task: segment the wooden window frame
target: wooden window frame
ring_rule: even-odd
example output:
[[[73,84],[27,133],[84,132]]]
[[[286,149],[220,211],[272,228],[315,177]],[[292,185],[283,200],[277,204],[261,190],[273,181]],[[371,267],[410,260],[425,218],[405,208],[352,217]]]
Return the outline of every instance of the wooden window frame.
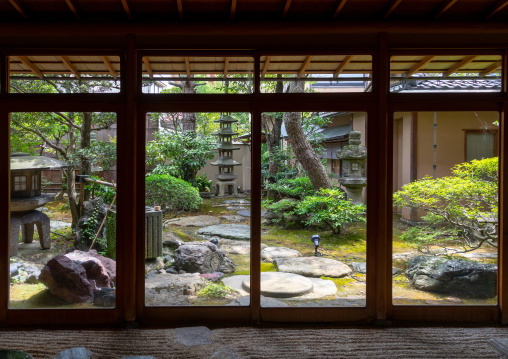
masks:
[[[317,37],[311,35],[299,43],[300,50],[292,52],[290,44],[285,46],[285,52],[262,49],[256,40],[250,46],[258,50],[240,51],[217,51],[228,47],[219,37],[209,45],[213,50],[180,50],[181,53],[250,53],[254,58],[254,94],[240,95],[185,95],[163,96],[141,93],[141,67],[143,55],[175,52],[144,50],[153,47],[155,39],[159,39],[162,47],[168,43],[165,32],[158,34],[154,31],[149,39],[143,35],[126,34],[122,47],[113,41],[109,44],[114,50],[70,50],[64,43],[61,48],[30,48],[30,36],[19,40],[27,48],[20,50],[0,46],[0,113],[0,134],[4,136],[0,142],[0,191],[4,191],[0,207],[0,265],[0,326],[81,325],[110,325],[133,321],[163,325],[176,325],[181,323],[232,322],[245,324],[252,323],[282,322],[386,323],[391,320],[430,322],[508,322],[508,252],[505,233],[508,205],[507,195],[503,181],[508,163],[505,153],[506,129],[503,125],[504,115],[508,109],[507,78],[508,43],[500,44],[494,52],[477,39],[488,40],[489,33],[478,34],[475,41],[468,44],[470,50],[448,50],[459,45],[443,43],[441,33],[423,34],[411,40],[421,44],[418,48],[394,34],[375,31],[345,52],[339,49],[352,44],[339,35],[332,51],[313,51]],[[144,231],[144,173],[145,115],[149,112],[250,112],[252,117],[252,183],[260,183],[261,128],[260,124],[262,112],[305,111],[332,111],[337,110],[367,112],[367,148],[377,149],[369,152],[367,198],[367,306],[363,308],[264,308],[260,306],[260,209],[261,186],[252,187],[251,252],[251,304],[247,307],[144,307],[144,298]],[[115,112],[118,118],[118,177],[123,179],[119,189],[119,217],[117,233],[122,240],[117,247],[117,306],[112,309],[8,309],[8,257],[9,197],[9,113],[14,112],[40,112],[44,111]],[[500,143],[500,196],[499,300],[496,306],[393,306],[391,300],[392,183],[393,113],[405,111],[460,111],[496,111],[501,112]],[[503,54],[503,91],[492,94],[399,94],[389,93],[390,53],[401,53],[401,48],[410,53],[498,52]],[[121,61],[121,89],[119,94],[68,95],[12,94],[8,92],[8,56],[22,53],[47,55],[64,53],[119,54]],[[362,51],[372,55],[373,87],[370,93],[288,94],[260,94],[260,59],[261,55],[287,54],[330,54],[334,51],[341,54],[358,54]],[[441,48],[428,50],[428,42],[440,43]],[[199,33],[187,37],[200,43]],[[267,41],[274,35],[264,35]]]

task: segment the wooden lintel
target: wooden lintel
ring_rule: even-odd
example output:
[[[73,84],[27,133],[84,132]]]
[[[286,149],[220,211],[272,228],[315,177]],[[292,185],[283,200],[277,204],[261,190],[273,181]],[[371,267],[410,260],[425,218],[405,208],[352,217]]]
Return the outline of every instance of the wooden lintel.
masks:
[[[65,0],[69,8],[72,12],[74,15],[76,19],[80,19],[80,16],[76,6],[73,0]]]
[[[439,8],[434,16],[434,19],[436,19],[440,17],[441,16],[453,6],[458,0],[446,0]]]
[[[347,1],[348,0],[340,0],[340,1],[332,17],[332,18],[336,18],[342,10],[344,7]]]
[[[144,56],[146,57],[143,57],[143,63],[144,63],[148,74],[151,80],[152,78],[153,80],[153,73],[151,65],[149,61],[149,60],[148,56]]]
[[[185,65],[187,77],[189,79],[191,76],[190,65],[190,61],[189,57],[185,57]]]
[[[346,56],[335,71],[333,77],[335,78],[339,76],[341,72],[343,72],[344,69],[346,65],[350,63],[353,57],[351,54],[350,56]]]
[[[507,6],[508,6],[508,0],[499,0],[487,14],[485,18],[488,19],[500,11]]]
[[[183,7],[182,0],[177,0],[178,15],[180,20],[182,20],[184,16],[183,13]]]
[[[230,18],[233,19],[235,18],[236,10],[237,0],[232,0],[231,5],[231,11]]]
[[[229,57],[227,57],[225,58],[224,69],[224,77],[226,78],[228,75],[229,59]]]
[[[117,75],[115,70],[112,65],[107,56],[101,56],[101,60],[103,61],[107,68],[110,73],[115,80],[117,79]]]
[[[301,78],[305,72],[306,69],[310,63],[313,57],[314,56],[307,56],[299,71],[298,76],[298,78]]]
[[[121,0],[123,7],[128,19],[132,19],[132,15],[128,2],[128,0]]]
[[[73,73],[76,78],[80,79],[81,77],[81,76],[76,68],[69,60],[66,56],[58,56],[58,57],[63,63],[66,68],[72,73]]]
[[[292,0],[286,0],[282,15],[282,18],[285,18],[286,17],[290,7]]]
[[[25,65],[36,75],[41,79],[43,79],[43,75],[41,71],[32,63],[24,56],[17,56],[20,61]]]
[[[13,7],[21,14],[23,18],[28,19],[28,17],[26,13],[17,0],[8,0]]]
[[[432,61],[435,57],[436,56],[426,56],[425,58],[415,65],[406,73],[404,77],[407,78],[411,77],[411,76],[417,72],[422,68]]]
[[[392,14],[394,10],[398,7],[402,0],[392,0],[389,5],[386,12],[383,17],[386,19],[387,18]]]
[[[479,74],[479,77],[482,78],[495,71],[502,67],[502,61],[499,61],[495,63],[486,68],[486,69]]]
[[[445,72],[443,73],[443,77],[447,77],[451,75],[454,72],[473,61],[477,56],[473,55],[474,56],[466,56],[463,60],[458,63],[454,65],[449,69]]]
[[[261,78],[262,80],[265,76],[268,70],[269,65],[271,60],[271,56],[267,56],[263,66],[263,69],[261,74]]]

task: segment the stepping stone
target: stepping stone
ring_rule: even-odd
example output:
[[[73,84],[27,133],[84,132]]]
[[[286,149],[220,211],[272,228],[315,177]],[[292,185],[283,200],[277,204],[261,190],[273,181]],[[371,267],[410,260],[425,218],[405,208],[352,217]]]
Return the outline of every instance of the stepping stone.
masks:
[[[229,254],[244,255],[250,255],[250,243],[251,242],[226,239],[219,239],[219,246],[220,250]],[[262,249],[268,247],[264,244],[261,244]]]
[[[349,266],[339,261],[332,259],[320,257],[301,257],[297,258],[281,258],[275,259],[275,263],[279,271],[297,274],[309,277],[321,277],[321,276],[338,278],[339,277],[343,277],[350,274],[352,270]]]
[[[92,351],[85,349],[87,348],[81,347],[75,347],[65,350],[61,351],[54,359],[91,359],[93,355]]]
[[[196,227],[204,227],[213,225],[217,225],[220,223],[220,219],[216,217],[207,215],[203,215],[199,216],[195,216],[183,217],[173,220],[165,222],[177,226],[187,227],[191,226]]]
[[[261,257],[263,262],[268,262],[273,263],[276,258],[289,258],[302,257],[302,254],[298,251],[294,249],[283,247],[267,247],[261,251]]]
[[[204,345],[213,343],[210,337],[211,331],[207,327],[201,326],[196,327],[190,327],[176,328],[174,331],[175,341],[180,344],[187,346]]]
[[[312,291],[306,294],[295,297],[285,298],[279,298],[281,299],[294,301],[305,300],[311,300],[323,298],[329,298],[337,293],[337,288],[334,281],[317,278],[307,278],[312,282],[313,286]],[[250,279],[250,275],[239,275],[228,277],[222,279],[223,284],[232,288],[239,292],[243,296],[249,297],[249,292],[246,291],[242,285],[244,281]],[[266,298],[269,300],[263,304],[263,300],[260,305],[266,307],[275,306],[282,306],[278,303],[273,303],[274,299]],[[242,305],[248,305],[249,303],[246,298],[243,303]],[[237,304],[231,303],[230,305],[239,305]],[[267,274],[272,272],[263,272]]]
[[[508,354],[508,338],[500,338],[498,339],[490,339],[488,340],[488,344],[493,348],[500,354],[505,358]]]
[[[248,210],[242,210],[237,212],[237,216],[238,215],[246,217],[250,217],[251,215],[251,210],[247,209]],[[267,211],[261,210],[261,217],[265,217],[264,216],[266,212]]]
[[[299,296],[309,293],[313,290],[313,283],[309,279],[299,275],[289,273],[275,272],[263,272],[261,275],[261,295],[274,298],[287,298]],[[250,278],[243,280],[242,286],[246,291],[250,292]]]
[[[245,210],[248,208],[241,206],[229,206],[231,207],[226,207],[226,210]]]
[[[229,222],[235,223],[239,223],[243,222],[248,221],[248,218],[242,216],[236,215],[224,215],[220,217],[220,218]]]
[[[250,226],[246,225],[232,224],[221,224],[219,225],[214,225],[202,228],[197,231],[197,234],[207,236],[215,236],[223,238],[238,240],[250,240]]]
[[[264,307],[286,307],[290,306],[288,304],[276,299],[266,297],[262,295],[260,297],[261,306]],[[239,297],[227,304],[229,306],[249,306],[250,304],[250,295],[245,295],[240,297]]]

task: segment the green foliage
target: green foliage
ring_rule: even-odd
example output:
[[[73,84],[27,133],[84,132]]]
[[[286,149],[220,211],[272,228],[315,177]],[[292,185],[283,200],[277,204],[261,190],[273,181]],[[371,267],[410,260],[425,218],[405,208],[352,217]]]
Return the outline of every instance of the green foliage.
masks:
[[[167,175],[153,175],[153,174],[146,177],[146,205],[152,206],[159,205],[165,213],[173,216],[183,211],[196,211],[202,202],[202,200],[197,189],[193,187],[186,181]]]
[[[146,152],[148,164],[159,164],[169,167],[160,167],[165,171],[194,185],[197,172],[206,165],[207,161],[213,159],[215,146],[213,137],[196,135],[189,131],[181,133],[170,131],[160,131],[156,133],[154,140],[147,143]]]
[[[92,243],[93,239],[95,238],[97,227],[99,223],[99,201],[96,201],[92,214],[88,219],[83,225],[81,231],[81,233],[85,241],[85,243]]]
[[[290,149],[284,149],[276,148],[271,154],[267,149],[266,144],[263,144],[263,150],[261,157],[261,172],[263,183],[267,182],[271,183],[275,183],[281,180],[293,178],[298,175],[298,170],[296,166],[292,164],[293,157]],[[275,175],[269,174],[269,166],[271,161],[275,162],[277,166],[277,171]]]
[[[309,226],[320,226],[324,225],[331,229],[335,234],[339,234],[341,229],[345,224],[357,221],[365,221],[365,205],[354,205],[350,202],[344,199],[343,193],[338,189],[322,189],[314,196],[307,196],[296,206],[295,214],[308,216],[305,224]]]
[[[307,226],[324,226],[329,229],[335,234],[339,234],[342,227],[346,224],[359,221],[364,223],[365,205],[354,205],[350,202],[344,199],[343,193],[338,189],[320,189],[316,195],[312,196],[306,196],[302,201],[282,200],[268,206],[273,212],[286,215],[296,215],[304,218],[303,223]]]
[[[105,254],[106,256],[113,259],[116,259],[116,213],[110,210],[107,215],[106,223],[106,227]]]
[[[89,147],[79,149],[74,153],[69,156],[69,162],[75,165],[79,165],[83,161],[88,161],[92,167],[100,167],[107,171],[117,163],[117,152],[116,139],[111,138],[110,141],[92,141]]]
[[[485,244],[496,246],[497,238],[498,198],[498,183],[497,178],[498,158],[493,158],[481,160],[475,160],[455,166],[452,170],[453,175],[436,179],[426,177],[403,186],[401,190],[395,193],[393,197],[394,205],[398,207],[410,207],[426,211],[427,214],[422,218],[426,221],[425,225],[411,231],[403,237],[415,243],[418,249],[429,248],[433,245],[438,245],[443,248],[446,255],[474,250]],[[446,247],[446,244],[451,242],[458,244],[460,248],[455,250]]]
[[[275,183],[266,185],[266,189],[275,191],[279,196],[284,197],[290,197],[299,199],[316,193],[309,178],[307,177],[296,177],[298,178],[282,179]]]
[[[203,174],[196,176],[196,188],[197,188],[199,192],[206,192],[210,191],[213,181],[207,179],[207,176],[204,172]]]
[[[104,203],[108,205],[112,202],[115,196],[116,192],[113,187],[103,185],[95,183],[85,182],[85,189],[91,196],[91,200],[99,197],[103,199]],[[97,180],[103,181],[105,180],[97,176],[90,176],[90,178]],[[115,202],[116,204],[116,199]]]
[[[224,285],[220,283],[210,283],[204,288],[199,291],[198,290],[197,296],[211,299],[226,298],[232,294],[234,294],[235,290],[230,287]]]

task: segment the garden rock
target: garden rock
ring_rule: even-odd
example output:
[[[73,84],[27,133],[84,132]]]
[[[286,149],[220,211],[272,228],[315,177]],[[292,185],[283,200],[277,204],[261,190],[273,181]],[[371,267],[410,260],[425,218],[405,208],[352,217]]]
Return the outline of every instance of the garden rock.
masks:
[[[175,249],[184,244],[186,243],[180,239],[173,234],[174,233],[167,232],[163,232],[163,246]]]
[[[227,253],[237,255],[250,255],[250,242],[225,239],[219,239],[219,247],[222,251]],[[264,244],[261,244],[262,250],[268,246]]]
[[[248,207],[238,206],[230,206],[225,208],[227,209],[225,210],[231,210],[235,211],[246,210],[247,208]]]
[[[162,273],[153,276],[145,280],[145,304],[148,306],[158,306],[169,305],[173,306],[184,305],[190,305],[189,298],[190,295],[194,295],[200,290],[205,287],[207,282],[196,273],[190,274],[176,274]]]
[[[183,217],[173,220],[167,221],[165,222],[169,224],[183,227],[187,227],[191,226],[196,227],[204,227],[213,225],[217,225],[221,222],[219,219],[213,216],[207,215],[201,215],[199,216],[195,216]]]
[[[235,271],[235,265],[232,260],[215,245],[209,242],[199,242],[180,246],[175,252],[175,262],[174,264],[177,269],[192,273],[198,272],[201,273],[210,273],[217,272],[230,273]]]
[[[48,261],[48,262],[41,271],[39,281],[48,287],[52,295],[57,297],[68,303],[78,303],[85,302],[92,299],[94,291],[97,287],[113,287],[116,280],[116,273],[115,262],[111,259],[102,257],[93,250],[89,252],[74,251],[65,255],[59,255]]]
[[[248,221],[248,218],[242,216],[236,215],[224,215],[220,217],[220,218],[226,221],[234,223],[239,223],[243,222]]]
[[[323,276],[328,277],[343,277],[350,274],[352,271],[350,267],[339,261],[327,258],[319,257],[301,257],[297,258],[276,258],[275,263],[279,271],[297,274],[308,277],[319,277]]]
[[[291,258],[302,257],[302,254],[298,251],[294,249],[283,247],[267,247],[261,251],[261,257],[263,262],[268,262],[273,263],[276,258]]]
[[[250,240],[250,226],[246,225],[232,224],[221,224],[219,225],[214,225],[202,228],[197,231],[197,234],[205,236],[215,236],[228,239],[241,240]]]
[[[367,267],[365,262],[351,262],[350,265],[352,268],[354,272],[362,274],[367,274]],[[392,275],[397,275],[401,273],[402,271],[402,269],[394,267],[392,267]]]
[[[88,250],[91,245],[95,235],[98,231],[103,220],[107,213],[107,208],[102,198],[98,198],[90,201],[83,201],[82,214],[78,221],[76,229],[76,247],[80,250]],[[87,238],[84,233],[87,226],[87,222],[91,220],[95,220],[96,224],[92,231],[93,232],[93,236]],[[100,237],[104,237],[105,231],[105,226],[103,226],[99,234]],[[98,204],[98,213],[95,219],[94,217],[94,210]]]
[[[491,298],[497,295],[497,266],[490,264],[486,264],[454,259],[449,259],[431,256],[417,256],[410,260],[406,276],[411,279],[415,287],[420,290],[452,295],[456,297],[483,298]]]
[[[249,209],[245,209],[247,210],[241,210],[237,212],[237,216],[238,215],[246,217],[251,217],[251,210]],[[261,217],[265,217],[264,216],[266,212],[263,210],[261,210]]]
[[[53,358],[55,359],[89,359],[93,358],[93,353],[89,350],[83,347],[74,347],[76,348],[67,349],[63,351],[61,351],[58,355]]]
[[[93,303],[95,306],[104,307],[115,307],[116,303],[116,298],[115,289],[111,288],[104,287],[99,290],[95,290],[94,292],[94,296]]]

